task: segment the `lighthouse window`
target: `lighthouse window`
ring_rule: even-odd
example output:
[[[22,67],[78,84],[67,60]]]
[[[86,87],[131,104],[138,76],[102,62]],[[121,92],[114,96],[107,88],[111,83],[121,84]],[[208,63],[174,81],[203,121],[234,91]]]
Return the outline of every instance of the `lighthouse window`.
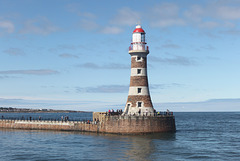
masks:
[[[145,35],[143,34],[141,34],[141,42],[145,42]]]
[[[138,107],[142,107],[142,102],[138,102]]]
[[[138,62],[140,59],[141,61],[141,57],[137,57]]]
[[[141,69],[137,69],[137,74],[141,74]]]
[[[138,93],[141,93],[142,89],[143,88],[138,88]]]

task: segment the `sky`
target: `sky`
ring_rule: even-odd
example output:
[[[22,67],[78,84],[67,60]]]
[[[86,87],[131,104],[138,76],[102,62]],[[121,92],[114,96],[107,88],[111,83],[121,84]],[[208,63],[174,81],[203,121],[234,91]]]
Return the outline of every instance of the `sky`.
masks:
[[[43,0],[39,1],[33,0],[0,0],[0,107],[41,108],[93,111],[105,111],[109,109],[123,109],[127,100],[130,77],[130,56],[127,51],[131,41],[132,33],[137,23],[141,24],[146,33],[146,39],[150,52],[148,56],[148,75],[151,97],[155,109],[162,111],[167,108],[173,111],[240,111],[240,88],[239,84],[240,76],[239,68],[240,52],[240,0],[200,0],[196,1],[188,0],[147,0],[124,0],[120,1],[108,0],[90,0],[86,1],[72,0]]]

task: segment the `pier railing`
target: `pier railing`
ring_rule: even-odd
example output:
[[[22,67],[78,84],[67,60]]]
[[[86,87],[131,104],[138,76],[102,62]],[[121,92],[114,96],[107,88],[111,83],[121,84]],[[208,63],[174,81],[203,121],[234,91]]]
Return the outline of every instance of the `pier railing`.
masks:
[[[14,120],[29,121],[53,121],[66,122],[70,121],[77,122],[85,122],[92,121],[92,118],[87,119],[85,118],[75,119],[71,119],[67,118],[69,119],[55,118],[42,118],[26,117],[15,117],[7,116],[7,117],[2,115],[2,117],[0,117],[0,120]]]
[[[173,116],[173,112],[169,111],[158,111],[154,112],[148,112],[134,113],[130,113],[131,116]],[[122,113],[118,112],[106,112],[105,115],[110,116],[124,115],[124,113],[120,112]],[[102,114],[104,114],[103,112]]]

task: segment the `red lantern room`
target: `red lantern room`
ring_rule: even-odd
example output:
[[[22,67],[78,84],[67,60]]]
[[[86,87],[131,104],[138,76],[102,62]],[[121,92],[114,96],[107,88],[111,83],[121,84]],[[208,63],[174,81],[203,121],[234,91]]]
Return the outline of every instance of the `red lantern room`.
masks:
[[[129,46],[129,51],[133,50],[136,51],[134,50],[139,51],[147,51],[148,49],[148,47],[144,44],[146,44],[145,39],[145,34],[146,34],[145,32],[140,25],[137,25],[135,29],[132,34],[132,40],[130,48]]]

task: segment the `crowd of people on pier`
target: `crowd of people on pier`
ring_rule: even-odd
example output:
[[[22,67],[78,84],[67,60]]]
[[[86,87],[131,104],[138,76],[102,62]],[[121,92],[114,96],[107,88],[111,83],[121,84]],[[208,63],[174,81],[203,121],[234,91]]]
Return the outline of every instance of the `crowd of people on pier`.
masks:
[[[94,122],[94,124],[98,124],[100,122],[98,117],[97,120],[95,117]]]
[[[65,122],[69,121],[69,116],[61,116],[61,120],[62,122],[65,121]]]
[[[110,116],[113,115],[121,115],[123,113],[122,109],[119,110],[118,108],[115,112],[113,108],[112,110],[108,109],[110,110],[106,111],[106,115]]]
[[[154,116],[165,115],[169,115],[169,116],[173,115],[173,112],[170,112],[167,108],[167,110],[163,112],[157,111],[156,112],[155,108],[153,113],[147,112],[141,112],[140,108],[139,111],[136,113],[131,113],[128,115],[135,116],[141,116],[139,115],[144,116]],[[109,116],[122,115],[123,113],[122,109],[114,111],[114,109],[110,110],[109,108],[108,112],[107,110],[105,115]]]

